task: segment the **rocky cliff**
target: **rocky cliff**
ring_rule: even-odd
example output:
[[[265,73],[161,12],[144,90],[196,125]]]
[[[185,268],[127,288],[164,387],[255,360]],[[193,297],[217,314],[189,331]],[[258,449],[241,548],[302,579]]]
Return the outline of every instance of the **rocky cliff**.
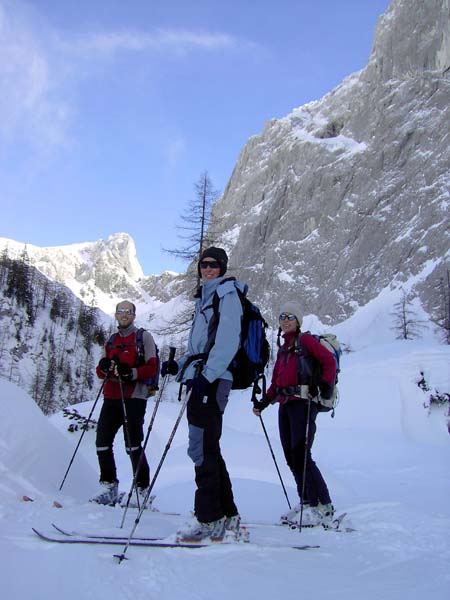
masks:
[[[298,108],[285,118],[268,122],[262,134],[251,138],[243,150],[224,194],[214,207],[213,215],[222,227],[222,239],[230,254],[230,266],[236,275],[250,284],[253,297],[259,298],[265,309],[275,315],[281,297],[300,297],[307,313],[317,314],[323,321],[334,322],[346,318],[388,286],[409,285],[431,313],[440,303],[435,288],[449,260],[450,146],[450,13],[448,0],[431,0],[421,4],[410,0],[394,0],[389,9],[379,20],[370,59],[365,69],[348,77],[340,86],[320,100]]]

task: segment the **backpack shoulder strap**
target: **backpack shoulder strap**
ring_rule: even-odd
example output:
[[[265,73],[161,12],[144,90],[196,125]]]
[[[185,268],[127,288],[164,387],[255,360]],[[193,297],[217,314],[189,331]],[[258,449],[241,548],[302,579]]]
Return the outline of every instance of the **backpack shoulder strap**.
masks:
[[[294,352],[298,355],[306,355],[307,351],[303,343],[302,343],[300,338],[305,334],[303,333],[310,333],[308,332],[302,332],[300,331],[298,335],[296,335],[294,342]]]
[[[216,289],[213,296],[212,302],[212,306],[214,313],[215,318],[218,319],[219,317],[219,305],[221,296]],[[224,284],[231,281],[236,282],[236,277],[229,277],[222,280],[219,285],[218,288]],[[236,285],[234,285],[234,288],[238,294],[241,300],[242,293]],[[209,307],[204,307],[207,308]]]
[[[137,360],[136,362],[138,366],[142,366],[145,362],[145,349],[143,337],[145,329],[139,327],[136,332],[136,338],[135,338],[137,353]]]
[[[117,332],[116,332],[112,334],[111,334],[105,345],[108,348],[113,346],[117,335]]]
[[[308,381],[308,385],[316,385],[320,374],[319,373],[320,366],[317,360],[308,350],[301,341],[301,337],[305,334],[312,335],[309,331],[305,332],[299,332],[295,339],[294,346],[294,350],[297,362],[297,369],[299,377]]]
[[[143,335],[145,330],[142,328],[138,328],[136,332],[136,345],[140,345],[143,346]]]

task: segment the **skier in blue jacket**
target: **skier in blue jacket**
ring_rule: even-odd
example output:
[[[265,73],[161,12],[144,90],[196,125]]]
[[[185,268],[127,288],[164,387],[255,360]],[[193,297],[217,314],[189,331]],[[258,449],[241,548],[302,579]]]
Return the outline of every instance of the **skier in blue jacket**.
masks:
[[[228,368],[239,347],[243,311],[236,287],[243,290],[244,285],[234,280],[228,280],[223,277],[227,270],[228,256],[222,248],[210,247],[201,254],[198,266],[201,284],[196,296],[195,312],[188,342],[188,351],[178,362],[168,361],[162,364],[161,374],[178,374],[178,381],[185,383],[192,392],[187,404],[187,417],[189,428],[189,440],[188,453],[195,466],[195,478],[197,489],[195,494],[194,509],[196,520],[184,530],[177,533],[179,541],[199,541],[206,538],[216,541],[222,541],[227,530],[238,536],[240,518],[234,501],[231,482],[220,448],[223,415],[232,385],[233,378]],[[213,309],[213,300],[217,293],[219,317],[218,322]]]

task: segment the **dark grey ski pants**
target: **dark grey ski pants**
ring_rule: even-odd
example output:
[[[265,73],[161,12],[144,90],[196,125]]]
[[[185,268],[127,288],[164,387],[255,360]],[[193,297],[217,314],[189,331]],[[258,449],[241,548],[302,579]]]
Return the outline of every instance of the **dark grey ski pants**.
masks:
[[[294,476],[299,496],[301,499],[305,453],[305,439],[308,405],[307,401],[299,399],[280,404],[278,417],[280,438],[286,460]],[[311,451],[316,431],[316,419],[318,412],[317,405],[311,401],[307,450],[305,481],[305,494],[302,501],[316,507],[318,503],[327,504],[331,502],[329,492],[324,479],[318,467],[312,458]]]
[[[207,398],[207,402],[188,401],[187,408],[187,417],[189,428],[189,442],[188,453],[195,465],[195,480],[197,487],[194,503],[194,509],[197,519],[202,522],[209,522],[214,521],[224,516],[233,516],[239,514],[234,501],[231,481],[220,448],[223,414],[228,398],[231,387],[231,381],[220,379],[211,384]]]
[[[97,427],[96,445],[100,471],[100,482],[112,482],[117,481],[117,475],[113,449],[114,440],[117,433],[124,423],[124,413],[121,399],[105,399],[101,410]],[[143,426],[147,402],[145,399],[125,398],[125,404],[129,434],[129,446],[125,427],[123,432],[126,450],[130,457],[134,475],[142,452]],[[149,484],[149,466],[144,453],[136,480],[137,487],[146,488]]]

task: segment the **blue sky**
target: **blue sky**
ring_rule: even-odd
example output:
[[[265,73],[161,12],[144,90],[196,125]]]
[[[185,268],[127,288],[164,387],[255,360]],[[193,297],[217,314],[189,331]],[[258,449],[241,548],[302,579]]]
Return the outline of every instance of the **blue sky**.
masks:
[[[194,184],[206,169],[219,192],[224,190],[240,153],[249,137],[261,132],[267,119],[284,117],[295,108],[323,96],[350,74],[366,66],[371,49],[377,20],[390,4],[389,0],[221,0],[31,0],[0,0],[0,198],[2,213],[0,236],[44,247],[109,238],[110,234],[125,231],[135,239],[138,258],[146,275],[167,270],[183,270],[185,265],[162,250],[180,246],[176,226],[194,192]]]

